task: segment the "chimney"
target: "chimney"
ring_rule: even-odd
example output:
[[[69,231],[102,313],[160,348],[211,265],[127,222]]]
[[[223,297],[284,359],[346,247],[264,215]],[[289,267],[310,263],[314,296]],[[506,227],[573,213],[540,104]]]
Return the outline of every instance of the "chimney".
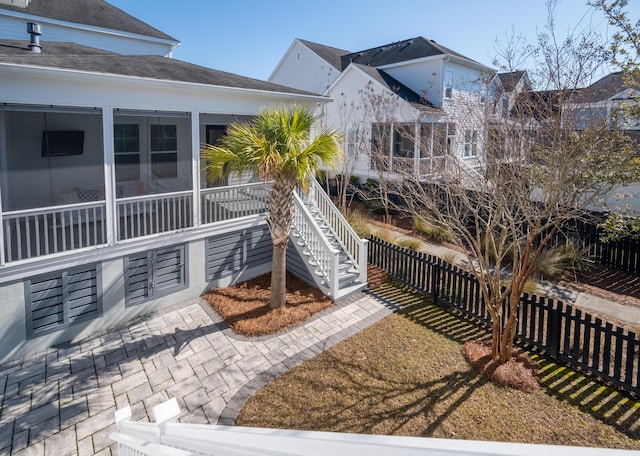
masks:
[[[27,31],[31,37],[29,48],[32,53],[41,53],[40,39],[40,35],[42,35],[41,26],[37,23],[31,22],[27,22]]]

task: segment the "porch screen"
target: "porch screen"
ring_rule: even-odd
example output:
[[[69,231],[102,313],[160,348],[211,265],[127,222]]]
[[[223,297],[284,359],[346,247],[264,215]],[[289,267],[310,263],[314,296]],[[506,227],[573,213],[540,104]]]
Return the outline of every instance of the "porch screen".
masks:
[[[56,331],[74,324],[93,319],[102,316],[102,292],[100,266],[96,264],[92,264],[42,275],[25,280],[26,325],[27,337],[31,338]]]
[[[167,295],[188,287],[186,260],[186,245],[179,245],[131,255],[124,258],[125,288],[125,305],[129,306],[138,304]]]

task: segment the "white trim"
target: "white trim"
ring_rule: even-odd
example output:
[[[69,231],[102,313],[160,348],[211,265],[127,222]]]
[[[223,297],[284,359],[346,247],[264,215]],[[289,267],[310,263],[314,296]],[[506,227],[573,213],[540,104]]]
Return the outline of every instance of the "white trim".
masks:
[[[87,31],[98,32],[109,35],[147,41],[160,44],[165,44],[171,47],[171,52],[181,44],[179,40],[162,38],[114,29],[105,28],[86,24],[75,23],[31,14],[18,12],[9,10],[1,9],[0,15],[3,15],[22,19],[29,20],[43,24],[59,25],[67,28]],[[132,17],[129,13],[124,13]]]
[[[103,136],[104,170],[105,200],[106,205],[105,216],[106,220],[112,222],[106,224],[106,239],[107,245],[114,245],[116,242],[117,226],[118,221],[115,215],[117,212],[115,197],[115,160],[114,137],[114,124],[113,107],[109,106],[103,106],[102,111]]]
[[[383,70],[386,69],[398,67],[406,65],[427,62],[440,59],[444,61],[454,60],[463,65],[484,71],[493,73],[497,72],[494,69],[469,59],[456,56],[451,54],[445,53],[446,54],[441,54],[408,60],[377,66],[375,68]]]
[[[159,88],[171,87],[176,88],[187,88],[212,91],[226,93],[235,93],[258,94],[269,97],[273,97],[298,99],[316,102],[329,102],[334,100],[321,95],[300,94],[270,91],[258,89],[239,88],[199,83],[158,79],[108,73],[91,72],[65,69],[8,63],[4,62],[0,64],[0,70],[18,73],[24,73],[25,69],[29,70],[29,75],[33,72],[40,73],[44,76],[59,75],[65,78],[72,78],[81,79],[85,82],[103,82],[112,83],[115,81],[130,84],[138,84],[145,87],[156,86]],[[12,103],[19,103],[19,101],[8,101]]]
[[[200,113],[197,111],[191,111],[191,131],[192,153],[192,162],[191,166],[192,174],[192,196],[193,204],[192,213],[193,219],[192,226],[196,228],[200,226],[201,218],[200,175]]]
[[[63,267],[71,267],[94,262],[98,262],[122,257],[130,254],[171,245],[199,240],[224,233],[258,226],[266,223],[262,214],[258,214],[230,220],[223,221],[196,228],[189,228],[175,232],[169,232],[121,241],[112,246],[102,245],[91,247],[13,262],[0,269],[0,283],[7,283],[17,280],[21,280],[27,277],[57,270]]]

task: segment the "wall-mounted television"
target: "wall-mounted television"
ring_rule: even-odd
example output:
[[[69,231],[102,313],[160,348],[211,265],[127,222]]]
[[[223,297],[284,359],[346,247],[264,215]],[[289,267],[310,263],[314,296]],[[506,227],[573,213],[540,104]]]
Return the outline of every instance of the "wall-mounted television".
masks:
[[[64,130],[45,130],[42,134],[42,157],[78,155],[83,154],[84,138],[84,131]]]

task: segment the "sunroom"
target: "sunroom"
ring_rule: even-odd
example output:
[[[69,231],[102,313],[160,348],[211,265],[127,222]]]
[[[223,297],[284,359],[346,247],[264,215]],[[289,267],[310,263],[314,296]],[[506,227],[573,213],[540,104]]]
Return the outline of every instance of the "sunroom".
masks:
[[[200,143],[215,142],[233,120],[249,120],[250,116],[191,112],[149,111],[114,108],[29,105],[4,103],[0,108],[0,158],[2,253],[0,257],[3,265],[66,252],[130,242],[139,238],[194,228],[230,219],[265,212],[268,192],[261,182],[230,186],[228,182],[208,182],[201,170],[199,155]]]

